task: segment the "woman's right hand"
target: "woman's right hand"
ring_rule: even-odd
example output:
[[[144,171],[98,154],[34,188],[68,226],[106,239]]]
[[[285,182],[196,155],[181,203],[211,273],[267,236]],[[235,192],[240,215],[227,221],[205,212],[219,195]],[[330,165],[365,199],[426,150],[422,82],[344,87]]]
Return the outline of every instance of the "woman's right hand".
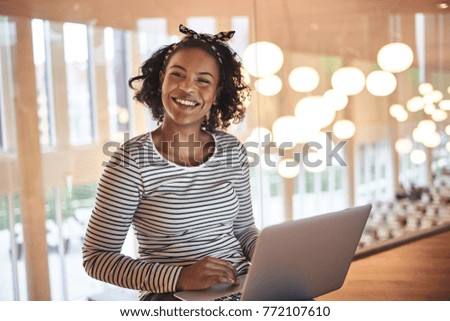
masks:
[[[177,284],[177,290],[200,290],[205,289],[214,284],[223,284],[238,285],[237,272],[233,265],[225,260],[212,257],[206,257],[192,265],[183,267],[180,273]]]

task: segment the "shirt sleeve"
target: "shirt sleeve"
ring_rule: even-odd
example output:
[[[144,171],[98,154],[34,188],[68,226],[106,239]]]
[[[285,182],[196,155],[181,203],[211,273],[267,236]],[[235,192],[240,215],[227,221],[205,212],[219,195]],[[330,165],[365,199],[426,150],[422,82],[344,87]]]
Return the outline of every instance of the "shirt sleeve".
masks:
[[[253,214],[250,189],[250,172],[246,149],[240,142],[238,146],[239,152],[239,165],[243,176],[235,184],[236,191],[239,201],[239,213],[234,223],[234,232],[236,237],[239,241],[245,255],[249,261],[251,261],[259,232],[255,225]]]
[[[95,205],[88,224],[83,246],[83,265],[88,275],[96,279],[122,287],[155,293],[175,292],[178,278],[181,268],[180,266],[149,263],[139,259],[132,258],[121,253],[124,241],[133,219],[134,214],[139,204],[143,189],[142,179],[138,165],[126,148],[122,146],[115,153],[107,164],[102,175],[98,186]]]

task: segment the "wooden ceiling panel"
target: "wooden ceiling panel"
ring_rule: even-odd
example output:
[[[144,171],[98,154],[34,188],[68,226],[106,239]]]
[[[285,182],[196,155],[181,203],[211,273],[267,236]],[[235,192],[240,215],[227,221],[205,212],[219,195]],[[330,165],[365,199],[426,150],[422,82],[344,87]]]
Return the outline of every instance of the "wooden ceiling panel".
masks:
[[[232,16],[247,15],[251,17],[252,25],[257,29],[251,34],[258,40],[266,40],[275,42],[285,49],[332,55],[343,55],[348,58],[357,58],[375,60],[378,50],[385,44],[392,41],[403,41],[416,50],[416,13],[426,13],[425,37],[426,53],[426,63],[429,70],[450,70],[449,57],[444,54],[450,52],[450,9],[440,10],[437,5],[440,1],[450,3],[450,0],[347,0],[343,1],[329,0],[235,0],[220,1],[200,0],[171,1],[165,0],[130,0],[125,4],[119,0],[0,0],[0,15],[6,15],[45,19],[57,21],[68,21],[127,29],[136,29],[138,19],[148,17],[165,17],[169,19],[169,24],[174,26],[192,16],[216,16],[223,20]]]

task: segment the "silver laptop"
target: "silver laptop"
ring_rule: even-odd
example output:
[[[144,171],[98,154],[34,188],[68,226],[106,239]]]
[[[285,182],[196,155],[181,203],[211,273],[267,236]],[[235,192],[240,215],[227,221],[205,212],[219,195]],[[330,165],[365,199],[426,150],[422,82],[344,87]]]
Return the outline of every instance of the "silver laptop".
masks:
[[[266,301],[311,300],[320,295],[339,289],[343,284],[371,210],[371,204],[340,211],[288,222],[267,227],[261,231],[250,268],[248,274],[240,277],[240,286],[215,285],[205,290],[195,291],[183,291],[175,294],[180,300],[195,301],[222,300],[262,300]]]

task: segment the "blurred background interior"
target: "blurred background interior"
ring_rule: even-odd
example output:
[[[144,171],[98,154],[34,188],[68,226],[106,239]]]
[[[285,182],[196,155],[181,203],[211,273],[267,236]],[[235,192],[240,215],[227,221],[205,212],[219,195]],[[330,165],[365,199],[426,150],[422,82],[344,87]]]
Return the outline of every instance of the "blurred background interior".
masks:
[[[141,63],[158,47],[180,40],[178,25],[182,23],[197,31],[212,33],[227,30],[237,30],[230,44],[243,59],[248,82],[253,90],[245,121],[228,129],[247,145],[251,167],[252,193],[255,218],[259,227],[311,216],[360,204],[372,203],[374,208],[359,247],[363,251],[418,233],[448,227],[450,223],[450,118],[450,2],[425,0],[383,1],[361,0],[334,1],[282,0],[173,1],[153,0],[70,0],[52,1],[0,0],[0,300],[77,300],[107,291],[113,287],[87,277],[81,265],[81,245],[86,224],[93,206],[97,182],[102,171],[102,164],[121,143],[134,136],[154,129],[156,124],[145,109],[132,100],[133,93],[127,86],[127,79],[136,74]],[[125,253],[135,257],[136,245],[131,231],[124,246]]]

